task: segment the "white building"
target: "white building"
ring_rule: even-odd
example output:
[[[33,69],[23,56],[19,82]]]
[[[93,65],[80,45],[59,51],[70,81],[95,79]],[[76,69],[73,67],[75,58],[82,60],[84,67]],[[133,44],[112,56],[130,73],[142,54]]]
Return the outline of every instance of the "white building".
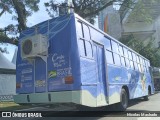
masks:
[[[118,11],[113,8],[113,6],[110,6],[106,8],[101,12],[100,13],[98,19],[98,24],[100,29],[112,36],[117,39],[120,39],[121,37],[121,26],[120,15]]]
[[[149,40],[154,39],[154,47],[159,47],[160,43],[160,11],[160,2],[155,2],[151,3],[150,0],[143,0],[143,5],[144,7],[140,9],[145,9],[148,16],[147,18],[143,17],[143,15],[139,15],[137,12],[137,15],[131,13],[135,12],[135,9],[132,9],[132,10],[127,8],[121,7],[120,12],[119,12],[121,17],[122,31],[122,37],[127,36],[131,34],[135,36],[134,37],[140,40]],[[151,18],[151,19],[150,23],[148,20],[145,20],[149,18]],[[138,0],[134,0],[137,4],[138,4]],[[134,8],[134,6],[132,7]]]
[[[99,28],[103,30],[115,38],[118,39],[122,37],[125,37],[131,34],[136,38],[140,40],[146,41],[151,39],[155,39],[154,43],[154,47],[160,47],[160,11],[160,2],[155,2],[151,3],[150,0],[143,0],[143,4],[145,9],[148,9],[150,13],[151,14],[147,14],[152,18],[152,21],[150,22],[146,21],[142,15],[141,16],[137,14],[137,17],[135,14],[131,14],[136,10],[139,11],[136,9],[136,4],[138,4],[139,0],[133,0],[134,4],[132,6],[128,7],[126,7],[125,2],[128,0],[124,0],[124,2],[122,6],[120,7],[119,11],[117,11],[113,9],[113,6],[111,6],[102,11],[99,16]],[[104,29],[106,26],[107,28],[107,31],[104,30]],[[144,9],[143,8],[139,8],[142,9]],[[106,25],[107,23],[107,26]]]
[[[7,101],[5,100],[9,101],[13,100],[13,96],[11,95],[15,95],[16,91],[16,74],[15,76],[16,70],[16,65],[11,62],[0,52],[0,101]]]

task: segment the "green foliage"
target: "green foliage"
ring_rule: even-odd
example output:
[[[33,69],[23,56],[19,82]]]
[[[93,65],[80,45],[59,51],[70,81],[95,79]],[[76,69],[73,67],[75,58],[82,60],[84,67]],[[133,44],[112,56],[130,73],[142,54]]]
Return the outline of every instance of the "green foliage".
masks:
[[[4,28],[0,28],[0,42],[3,43],[7,43],[16,44],[17,46],[18,42],[17,37],[8,37],[8,35],[14,35],[14,36],[18,33],[27,28],[26,21],[27,23],[27,17],[31,16],[33,12],[37,12],[39,10],[38,3],[41,1],[39,0],[0,0],[0,17],[5,13],[13,14],[12,15],[12,19],[18,21],[18,25],[15,25],[11,24]],[[4,49],[0,48],[0,51],[3,52],[7,52],[6,49]]]
[[[137,4],[136,2],[133,8],[131,6],[131,11],[132,11],[130,16],[131,16],[128,21],[133,22],[137,21],[150,22],[148,23],[152,22],[153,19],[155,19],[155,17],[158,17],[153,15],[157,12],[156,11],[155,9],[158,9],[159,6],[157,5],[159,2],[159,0],[138,0]],[[157,7],[157,8],[154,7],[158,6]]]
[[[151,66],[158,67],[160,67],[160,55],[158,53],[160,49],[158,48],[154,48],[153,45],[154,40],[152,39],[148,41],[150,42],[145,43],[145,42],[141,40],[135,39],[133,35],[132,34],[127,37],[125,38],[122,38],[120,41],[127,46],[134,50],[138,53],[145,57],[146,58],[150,60]]]
[[[107,7],[111,5],[113,5],[113,3],[119,1],[121,2],[123,0],[72,0],[72,1],[74,8],[75,13],[79,14],[81,17],[86,18],[89,22],[94,23],[94,19],[99,13],[101,11]],[[57,7],[63,7],[62,4],[63,3],[56,3],[59,1],[55,0],[49,0],[51,1],[47,2],[44,4],[48,13],[51,17],[55,17],[55,12],[58,12]],[[127,0],[129,1],[131,0]]]
[[[33,12],[37,12],[39,10],[38,3],[41,1],[39,0],[1,0],[0,3],[0,7],[1,13],[0,11],[0,16],[4,14],[5,12],[9,12],[8,13],[13,15],[12,18],[18,21],[18,28],[19,32],[20,32],[28,27],[26,25],[27,17],[31,16]]]

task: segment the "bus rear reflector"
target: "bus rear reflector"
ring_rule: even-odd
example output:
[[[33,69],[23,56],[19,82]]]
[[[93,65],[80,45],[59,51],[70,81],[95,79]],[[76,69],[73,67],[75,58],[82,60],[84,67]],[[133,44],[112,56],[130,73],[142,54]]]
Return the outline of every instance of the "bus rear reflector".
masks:
[[[21,88],[21,84],[19,83],[17,83],[16,86],[16,88]]]
[[[65,79],[65,84],[73,84],[73,77],[71,76],[67,76],[63,79]]]

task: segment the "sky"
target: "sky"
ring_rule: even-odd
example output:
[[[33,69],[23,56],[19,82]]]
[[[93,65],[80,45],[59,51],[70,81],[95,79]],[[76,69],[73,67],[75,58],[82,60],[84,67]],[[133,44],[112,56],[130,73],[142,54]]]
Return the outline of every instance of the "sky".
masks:
[[[27,22],[27,26],[30,27],[35,25],[41,22],[45,21],[49,19],[51,19],[48,14],[44,5],[44,0],[41,0],[39,4],[39,11],[32,14],[32,16],[28,17]],[[7,25],[12,24],[17,24],[17,21],[12,19],[12,15],[7,13],[4,13],[0,18],[0,28],[6,27]],[[2,45],[2,47],[6,47],[9,53],[10,54],[5,54],[4,52],[5,57],[11,61],[16,47],[15,45],[7,44],[0,44],[0,48]],[[97,19],[95,25],[97,28],[98,24]],[[65,1],[63,0],[56,0],[59,2]],[[50,0],[45,0],[45,2],[46,2]]]
[[[50,18],[47,12],[46,11],[44,4],[44,0],[40,0],[42,1],[39,4],[39,9],[41,9],[37,12],[32,14],[32,16],[28,17],[27,24],[28,27],[30,27],[34,25],[44,21],[50,19]],[[4,13],[0,18],[0,26],[1,28],[5,27],[10,24],[17,24],[17,21],[13,20],[12,19],[12,15],[7,13]],[[0,44],[0,47],[4,48],[5,47],[6,47],[9,53],[10,54],[3,53],[5,57],[11,61],[13,57],[13,55],[15,51],[16,46],[15,45],[7,44]],[[45,0],[45,2],[49,1],[50,0]]]

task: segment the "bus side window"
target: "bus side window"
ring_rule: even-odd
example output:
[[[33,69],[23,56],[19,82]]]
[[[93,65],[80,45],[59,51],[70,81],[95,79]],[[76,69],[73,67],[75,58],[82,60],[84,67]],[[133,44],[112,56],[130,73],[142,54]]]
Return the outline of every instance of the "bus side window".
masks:
[[[124,52],[124,56],[128,58],[128,53],[126,48],[123,48]]]
[[[114,60],[115,65],[116,65],[120,66],[121,65],[120,56],[118,54],[114,53],[113,52]]]
[[[151,62],[147,61],[148,65],[148,67],[150,67],[150,63]]]
[[[134,65],[132,60],[130,60],[130,65],[132,69],[134,69]]]
[[[127,67],[129,68],[130,67],[129,60],[128,58],[125,58],[126,66]]]
[[[133,61],[136,61],[136,57],[135,53],[132,53],[133,59]]]
[[[109,39],[105,38],[105,41],[106,49],[111,51],[111,43]]]
[[[141,70],[141,66],[138,62],[138,66],[139,72],[143,72]]]
[[[86,53],[87,57],[92,58],[93,56],[93,52],[91,43],[89,41],[85,41],[86,49]]]
[[[114,64],[113,59],[113,53],[107,50],[106,51],[106,57],[107,63],[112,64]]]
[[[130,51],[128,51],[128,55],[130,62],[131,69],[135,69],[134,66],[133,61],[132,52]]]
[[[86,40],[90,40],[90,34],[89,29],[87,25],[83,24],[83,27],[84,37]]]
[[[83,38],[82,23],[81,22],[77,22],[77,29],[76,29],[79,37],[82,38]]]
[[[140,62],[141,68],[141,72],[144,72],[143,64],[143,60],[140,56]]]
[[[128,56],[131,61],[132,59],[132,55],[131,51],[128,51]]]
[[[148,61],[145,60],[146,69],[147,73],[149,70]]]
[[[121,62],[122,66],[126,67],[124,66],[126,66],[125,63],[125,58],[123,57],[121,57]]]
[[[121,56],[124,56],[123,48],[120,44],[119,46],[119,51]]]
[[[82,56],[86,56],[85,49],[85,45],[84,40],[80,39],[79,40],[79,47],[80,55]]]
[[[146,72],[146,68],[143,64],[144,72]]]
[[[136,59],[138,64],[139,63],[140,63],[138,54],[136,58],[138,59]]]
[[[137,62],[134,61],[134,64],[135,70],[138,70],[138,66]]]
[[[119,53],[118,48],[118,44],[112,40],[111,41],[112,47],[112,51],[116,53]]]

